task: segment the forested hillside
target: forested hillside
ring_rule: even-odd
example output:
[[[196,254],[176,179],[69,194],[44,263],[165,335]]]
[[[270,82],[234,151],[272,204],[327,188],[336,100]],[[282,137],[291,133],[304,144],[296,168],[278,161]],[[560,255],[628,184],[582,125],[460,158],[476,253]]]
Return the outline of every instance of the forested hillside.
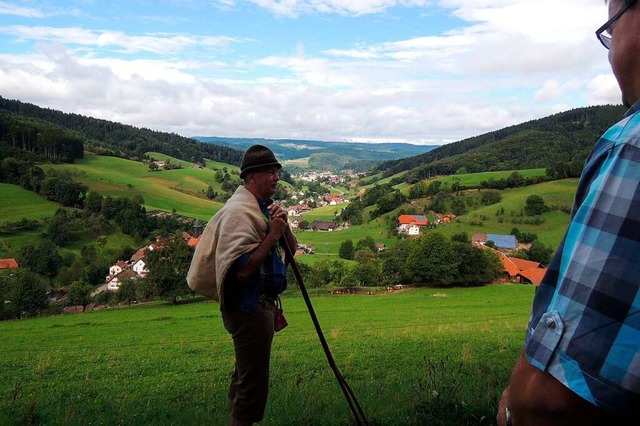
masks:
[[[625,107],[608,105],[582,108],[572,110],[506,128],[446,145],[424,154],[409,158],[385,162],[376,169],[387,177],[407,170],[405,178],[408,182],[415,182],[436,175],[450,175],[459,172],[473,173],[477,172],[537,168],[557,168],[559,163],[570,165],[574,163],[581,167],[589,151],[604,131],[622,117],[625,111]]]
[[[82,156],[82,149],[101,155],[106,155],[138,160],[144,158],[145,152],[160,152],[190,162],[202,162],[205,158],[239,166],[243,152],[234,148],[201,142],[175,134],[161,132],[75,114],[66,113],[15,100],[4,99],[0,95],[0,153],[11,151],[12,157],[17,151],[28,152],[42,159],[70,162]]]

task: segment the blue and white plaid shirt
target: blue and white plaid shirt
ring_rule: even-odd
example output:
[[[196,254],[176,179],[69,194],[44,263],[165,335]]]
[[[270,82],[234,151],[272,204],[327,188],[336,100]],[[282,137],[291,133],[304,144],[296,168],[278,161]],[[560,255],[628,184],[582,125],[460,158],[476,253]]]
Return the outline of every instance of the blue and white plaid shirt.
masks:
[[[578,186],[569,227],[535,296],[525,346],[527,359],[534,366],[549,373],[577,394],[597,406],[616,412],[623,412],[640,403],[640,132],[640,100],[626,113],[624,118],[605,132],[588,157]]]

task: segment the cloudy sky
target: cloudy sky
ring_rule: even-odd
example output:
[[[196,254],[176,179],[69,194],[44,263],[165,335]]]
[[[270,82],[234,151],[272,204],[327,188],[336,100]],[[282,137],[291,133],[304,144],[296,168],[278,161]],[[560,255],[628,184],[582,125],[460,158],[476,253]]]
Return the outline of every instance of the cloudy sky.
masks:
[[[401,142],[443,144],[576,107],[620,103],[620,94],[607,62],[607,54],[593,33],[608,18],[604,0],[109,0],[0,0],[0,96],[61,110],[189,136],[289,138],[334,141]]]

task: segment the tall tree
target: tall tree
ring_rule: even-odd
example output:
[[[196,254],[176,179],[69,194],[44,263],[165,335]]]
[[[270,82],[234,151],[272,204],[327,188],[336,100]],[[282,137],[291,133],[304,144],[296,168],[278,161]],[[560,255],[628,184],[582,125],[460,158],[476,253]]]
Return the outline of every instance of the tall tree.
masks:
[[[416,244],[412,249],[407,260],[407,266],[419,284],[435,286],[448,286],[454,283],[459,261],[456,257],[452,247],[452,242],[440,233],[434,232],[422,236],[418,239]]]
[[[349,260],[353,260],[354,256],[354,248],[353,241],[349,239],[347,239],[342,242],[339,249],[339,257],[343,259]]]
[[[168,241],[161,248],[148,252],[148,264],[149,274],[145,279],[152,283],[158,297],[176,304],[179,297],[191,294],[191,291],[187,285],[186,281],[186,277],[193,254],[192,250],[183,239],[179,238]]]
[[[0,309],[0,319],[17,318],[36,315],[48,306],[48,302],[47,291],[44,283],[38,276],[31,272],[24,270],[20,270],[12,274],[0,277],[0,299],[3,305]]]

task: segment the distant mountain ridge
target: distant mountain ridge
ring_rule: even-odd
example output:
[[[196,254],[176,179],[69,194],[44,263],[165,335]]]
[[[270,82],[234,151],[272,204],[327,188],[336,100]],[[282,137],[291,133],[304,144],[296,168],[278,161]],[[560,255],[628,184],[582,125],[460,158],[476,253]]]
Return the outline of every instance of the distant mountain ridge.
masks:
[[[580,168],[595,143],[606,129],[621,119],[627,109],[621,105],[602,105],[574,109],[509,127],[442,146],[427,153],[408,158],[388,161],[377,167],[375,171],[382,172],[384,176],[390,176],[407,171],[406,181],[413,182],[437,175],[449,175],[464,171],[470,173],[492,171],[553,167],[559,163],[579,163]]]
[[[310,168],[321,170],[336,170],[345,169],[368,170],[385,161],[415,156],[433,150],[440,145],[417,145],[406,143],[364,143],[285,139],[247,138],[233,138],[197,136],[192,138],[207,143],[231,147],[243,151],[254,144],[261,144],[271,148],[281,161],[309,158],[309,164]]]

